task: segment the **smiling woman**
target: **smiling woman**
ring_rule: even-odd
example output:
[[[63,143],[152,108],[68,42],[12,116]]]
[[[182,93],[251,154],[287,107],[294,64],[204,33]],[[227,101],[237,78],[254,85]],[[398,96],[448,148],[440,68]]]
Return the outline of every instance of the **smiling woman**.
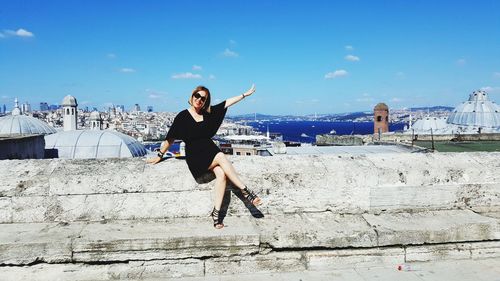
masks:
[[[214,173],[216,178],[215,189],[215,201],[211,216],[215,227],[219,229],[223,227],[222,218],[219,214],[228,178],[236,187],[238,187],[248,202],[254,205],[259,205],[262,201],[255,193],[248,189],[240,179],[231,163],[211,139],[216,133],[220,126],[225,116],[228,107],[240,101],[255,92],[255,87],[252,85],[250,89],[242,94],[226,100],[214,106],[210,106],[211,98],[210,92],[205,86],[199,86],[194,89],[188,101],[191,106],[187,109],[182,111],[176,116],[172,125],[167,134],[165,145],[160,150],[158,157],[148,160],[149,163],[155,164],[161,161],[165,153],[176,139],[183,140],[186,144],[186,159],[190,172],[197,181],[207,173]]]

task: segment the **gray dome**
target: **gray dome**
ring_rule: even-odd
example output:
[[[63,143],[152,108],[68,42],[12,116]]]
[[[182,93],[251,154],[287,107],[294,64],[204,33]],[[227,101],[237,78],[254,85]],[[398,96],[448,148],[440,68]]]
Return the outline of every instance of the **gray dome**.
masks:
[[[76,98],[70,95],[66,95],[63,100],[61,105],[64,106],[71,106],[76,107],[78,105],[77,102]]]
[[[5,116],[0,118],[0,135],[10,136],[17,135],[21,135],[42,134],[44,135],[56,133],[55,129],[44,122],[36,118],[28,116],[22,115],[11,115],[9,116]]]
[[[91,112],[89,119],[92,121],[101,121],[102,119],[100,113],[98,111],[95,111]]]
[[[433,133],[447,128],[449,126],[446,122],[446,118],[430,117],[425,117],[421,119],[419,119],[412,125],[412,129],[414,129],[416,133],[417,132],[428,132],[432,129]]]
[[[131,137],[119,132],[108,130],[74,130],[61,132],[51,135],[45,136],[45,149],[56,150],[54,153],[50,153],[52,157],[75,159],[100,158],[118,158],[139,157],[144,156],[147,152],[145,147],[140,143]]]
[[[468,101],[464,102],[455,108],[448,118],[447,122],[451,124],[492,128],[500,127],[500,106],[489,100],[487,92],[481,91],[474,91],[470,96]]]

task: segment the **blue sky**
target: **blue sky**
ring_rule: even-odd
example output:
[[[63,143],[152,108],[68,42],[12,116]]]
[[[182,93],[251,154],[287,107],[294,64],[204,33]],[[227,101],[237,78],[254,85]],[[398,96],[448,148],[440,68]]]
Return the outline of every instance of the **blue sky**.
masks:
[[[11,108],[14,98],[31,103],[38,110],[39,102],[60,103],[65,95],[70,94],[78,99],[80,106],[98,107],[101,111],[110,104],[123,104],[129,110],[136,102],[145,108],[148,104],[160,111],[179,111],[187,107],[187,99],[195,86],[204,85],[211,89],[214,100],[220,100],[242,93],[255,83],[258,90],[253,96],[231,108],[229,114],[253,113],[278,114],[320,114],[370,110],[377,102],[385,102],[392,108],[439,105],[455,106],[467,98],[473,90],[484,88],[490,93],[491,99],[500,102],[500,1],[493,0],[461,1],[374,0],[358,1],[289,1],[278,0],[238,1],[94,1],[58,0],[44,1],[0,0],[0,103]]]

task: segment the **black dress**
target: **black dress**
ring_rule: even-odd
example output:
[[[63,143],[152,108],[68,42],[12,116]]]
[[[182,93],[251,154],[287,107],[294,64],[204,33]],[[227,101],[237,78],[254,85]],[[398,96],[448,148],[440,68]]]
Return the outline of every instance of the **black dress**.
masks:
[[[187,109],[182,111],[176,116],[170,129],[167,134],[166,139],[170,139],[183,140],[186,145],[186,161],[192,175],[196,179],[208,172],[208,168],[213,161],[215,155],[221,151],[211,139],[217,132],[225,116],[227,110],[225,107],[226,100],[210,108],[212,113],[203,113],[203,121],[197,123]]]

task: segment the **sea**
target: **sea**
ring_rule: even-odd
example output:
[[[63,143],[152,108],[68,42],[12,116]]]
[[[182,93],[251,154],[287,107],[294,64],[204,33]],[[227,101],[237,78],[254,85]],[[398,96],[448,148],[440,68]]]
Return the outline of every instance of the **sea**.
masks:
[[[288,141],[304,143],[314,143],[316,140],[316,135],[323,134],[334,133],[338,135],[367,134],[373,134],[373,122],[341,122],[319,121],[261,121],[257,122],[247,122],[246,125],[252,126],[255,130],[265,134],[269,128],[269,133],[280,133],[283,137],[283,141]],[[389,125],[389,131],[402,131],[407,123],[393,123]],[[161,142],[150,143],[144,145],[150,150],[159,149]],[[170,151],[179,151],[179,144],[177,143],[171,147]]]
[[[269,133],[281,133],[284,141],[289,141],[305,143],[313,143],[316,139],[316,135],[323,134],[334,133],[338,135],[367,134],[373,134],[374,130],[373,126],[373,122],[342,122],[320,121],[262,121],[260,122],[248,122],[247,125],[252,126],[255,130],[265,134],[269,128]],[[393,123],[389,125],[389,131],[402,131],[407,123]]]

